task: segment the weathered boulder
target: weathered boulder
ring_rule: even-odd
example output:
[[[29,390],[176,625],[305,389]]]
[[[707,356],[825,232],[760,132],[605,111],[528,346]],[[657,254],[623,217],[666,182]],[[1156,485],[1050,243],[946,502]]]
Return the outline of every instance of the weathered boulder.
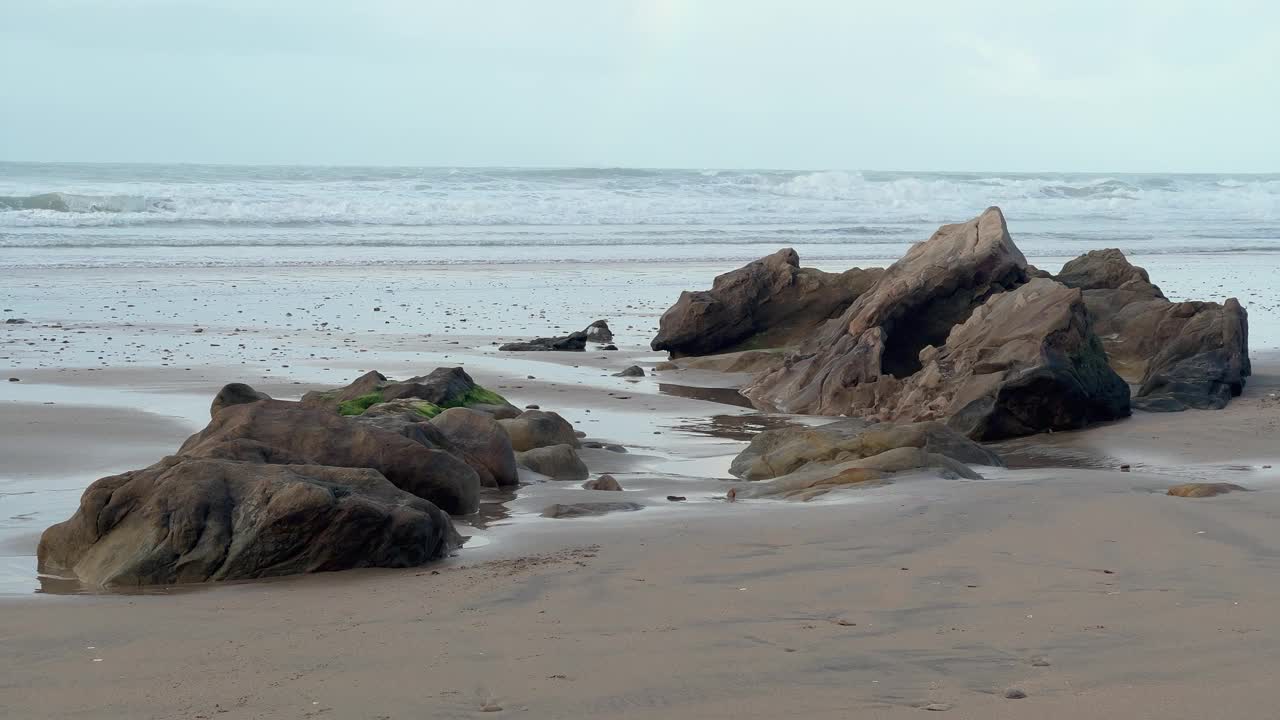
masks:
[[[44,531],[37,551],[41,573],[72,574],[89,585],[112,587],[244,579],[364,567],[412,567],[443,556],[460,543],[448,516],[429,502],[397,488],[375,470],[304,465],[270,465],[221,459],[173,456],[147,468],[99,479],[86,490],[73,517]]]
[[[748,446],[731,463],[730,474],[748,480],[761,480],[786,475],[814,463],[834,464],[875,456],[893,449],[908,447],[947,457],[961,463],[1003,467],[1000,457],[940,422],[923,422],[901,425],[889,423],[873,423],[860,419],[850,418],[815,427],[794,426],[767,430],[754,436]]]
[[[597,478],[586,481],[582,484],[583,489],[603,491],[622,491],[623,489],[619,482],[611,474],[603,474]]]
[[[478,510],[480,478],[464,461],[445,451],[431,448],[402,434],[369,425],[300,403],[275,400],[228,406],[217,413],[206,428],[186,440],[177,454],[192,457],[218,457],[226,459],[245,459],[240,453],[251,450],[257,462],[274,462],[268,458],[280,454],[288,458],[285,462],[377,470],[397,487],[429,501],[451,514],[468,514]]]
[[[587,479],[589,471],[572,446],[564,444],[534,448],[516,454],[516,462],[522,466],[553,479],[574,481]]]
[[[551,518],[569,518],[597,516],[615,512],[631,512],[641,510],[644,506],[636,503],[624,502],[592,502],[588,503],[554,504],[547,507],[541,513],[542,517]]]
[[[1146,271],[1129,263],[1121,251],[1109,249],[1091,252],[1067,263],[1057,277],[1058,282],[1080,289],[1111,366],[1127,381],[1140,386],[1132,402],[1136,408],[1153,411],[1176,411],[1191,408],[1222,408],[1241,391],[1251,369],[1248,354],[1248,324],[1246,311],[1234,297],[1221,304],[1209,302],[1170,302],[1150,280]]]
[[[613,341],[614,336],[608,325],[607,321],[602,319],[594,322],[584,330],[589,342],[604,343],[609,343]]]
[[[362,415],[379,404],[397,401],[407,401],[387,410],[394,413],[404,409],[415,409],[425,418],[433,417],[446,409],[454,407],[472,407],[494,412],[513,413],[519,411],[500,395],[479,385],[460,367],[434,369],[429,375],[415,377],[402,381],[390,380],[377,371],[370,371],[343,388],[305,393],[302,399],[304,405],[324,408],[349,416]]]
[[[224,407],[254,402],[261,400],[271,400],[270,396],[256,390],[244,383],[230,383],[222,387],[211,403],[210,412],[211,417]]]
[[[786,360],[782,368],[760,375],[742,392],[759,406],[792,412],[851,415],[879,421],[906,422],[942,420],[971,438],[988,440],[1054,429],[1078,428],[1093,422],[1129,415],[1129,387],[1108,366],[1079,291],[1043,278],[1028,279],[1025,259],[1012,242],[999,208],[991,208],[967,223],[942,226],[930,240],[916,245],[836,320]]]
[[[513,449],[518,453],[540,447],[562,444],[578,447],[580,443],[572,425],[557,413],[551,411],[527,410],[515,418],[498,421],[510,438]]]
[[[838,274],[800,267],[798,255],[793,249],[787,248],[716,278],[710,291],[682,292],[677,302],[662,315],[658,334],[651,344],[652,349],[669,351],[672,357],[701,355],[745,349],[789,346],[802,340],[827,320],[838,315],[871,286],[882,271],[854,269]]]
[[[492,415],[469,408],[450,408],[429,421],[430,425],[441,431],[448,441],[450,451],[459,456],[478,473],[482,487],[499,487],[515,485],[519,482],[515,456],[509,436]]]

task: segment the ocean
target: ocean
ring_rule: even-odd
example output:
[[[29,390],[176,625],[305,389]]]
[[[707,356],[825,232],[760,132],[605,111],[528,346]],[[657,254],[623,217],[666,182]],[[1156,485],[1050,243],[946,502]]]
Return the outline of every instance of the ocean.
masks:
[[[1280,175],[1062,174],[729,170],[340,167],[0,163],[0,269],[106,267],[399,265],[479,263],[716,262],[739,264],[783,246],[796,247],[805,262],[836,267],[848,259],[892,261],[943,223],[967,220],[991,204],[1003,208],[1016,242],[1028,257],[1069,257],[1101,247],[1118,247],[1133,255],[1273,253],[1280,251]]]

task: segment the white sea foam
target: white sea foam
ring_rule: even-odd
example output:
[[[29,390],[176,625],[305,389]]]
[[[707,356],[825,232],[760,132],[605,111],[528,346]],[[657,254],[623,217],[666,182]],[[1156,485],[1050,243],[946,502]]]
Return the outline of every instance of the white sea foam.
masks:
[[[864,173],[835,170],[811,172],[705,170],[417,168],[281,168],[190,166],[56,165],[0,163],[0,248],[367,246],[601,248],[631,246],[705,246],[705,258],[741,255],[725,247],[823,243],[854,248],[922,241],[940,223],[968,219],[989,205],[1001,205],[1021,246],[1030,252],[1076,253],[1104,243],[1139,252],[1267,251],[1280,249],[1280,176]],[[582,256],[581,250],[567,250],[564,260]]]

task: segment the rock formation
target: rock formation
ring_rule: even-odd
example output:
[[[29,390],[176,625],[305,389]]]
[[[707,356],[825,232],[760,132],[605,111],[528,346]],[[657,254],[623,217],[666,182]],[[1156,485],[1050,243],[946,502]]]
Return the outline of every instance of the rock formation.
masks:
[[[854,269],[838,274],[800,267],[797,252],[788,248],[715,278],[710,291],[682,292],[677,302],[661,316],[659,333],[651,344],[652,349],[669,351],[672,357],[701,355],[747,349],[790,346],[805,338],[829,318],[837,316],[872,285],[882,271]]]
[[[991,208],[970,222],[942,226],[929,241],[915,245],[844,312],[787,359],[781,368],[759,375],[742,393],[759,405],[791,412],[852,415],[880,421],[909,422],[942,419],[971,438],[989,440],[1055,429],[1068,429],[1129,414],[1129,387],[1108,367],[1102,346],[1094,334],[1080,291],[1040,277],[1029,279],[1026,260],[1012,242],[999,208]]]
[[[73,574],[90,585],[114,586],[240,579],[370,566],[405,567],[440,558],[460,543],[447,513],[464,516],[478,510],[480,486],[516,485],[523,473],[544,477],[517,465],[512,438],[519,438],[525,461],[535,471],[561,479],[582,480],[590,474],[573,449],[579,443],[572,425],[554,413],[530,411],[502,422],[495,418],[518,412],[499,396],[475,384],[460,368],[441,368],[427,375],[398,383],[371,372],[343,389],[308,394],[302,402],[274,400],[244,384],[225,385],[212,403],[210,424],[184,442],[176,454],[146,468],[100,479],[87,489],[73,518],[46,530],[39,547],[39,567],[53,574]]]
[[[1135,408],[1154,411],[1173,411],[1191,408],[1221,408],[1242,391],[1245,379],[1250,373],[1247,312],[1234,297],[1221,304],[1209,302],[1170,302],[1150,280],[1146,271],[1129,263],[1120,250],[1109,249],[1091,252],[1067,263],[1056,279],[1067,286],[1080,289],[1112,367],[1127,381],[1140,386],[1132,402]]]

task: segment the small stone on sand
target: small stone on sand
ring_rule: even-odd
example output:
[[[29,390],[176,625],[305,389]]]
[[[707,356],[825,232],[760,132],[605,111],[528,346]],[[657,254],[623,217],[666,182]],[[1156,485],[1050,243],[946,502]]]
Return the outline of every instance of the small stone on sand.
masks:
[[[1007,699],[1023,699],[1027,697],[1027,694],[1022,690],[1018,688],[1011,688],[1005,691],[1004,696]]]

